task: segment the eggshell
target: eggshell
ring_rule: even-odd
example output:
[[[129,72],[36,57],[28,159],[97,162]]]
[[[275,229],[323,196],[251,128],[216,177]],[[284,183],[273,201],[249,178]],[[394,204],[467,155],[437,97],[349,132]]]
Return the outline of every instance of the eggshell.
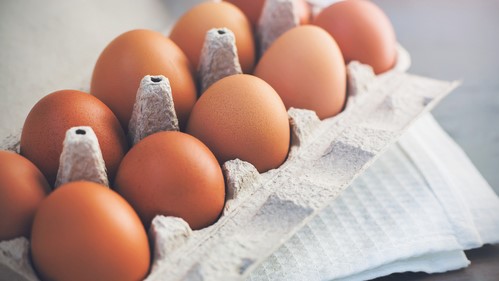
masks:
[[[91,93],[102,101],[115,113],[126,133],[140,83],[144,75],[162,75],[169,79],[172,91],[176,114],[179,118],[180,128],[184,127],[190,112],[196,100],[196,87],[192,75],[193,71],[187,58],[177,45],[160,33],[149,30],[132,30],[117,37],[107,46],[101,54],[94,68],[91,84]]]
[[[313,20],[313,24],[322,27],[332,35],[338,44],[343,54],[346,63],[355,60],[373,67],[375,73],[378,74],[389,70],[395,65],[397,53],[396,48],[396,39],[393,27],[389,19],[380,8],[370,1],[358,0],[351,0],[337,2],[326,8]]]
[[[285,161],[289,148],[290,136],[289,121],[285,107],[275,90],[263,80],[251,75],[240,74],[226,77],[218,81],[208,88],[198,101],[193,109],[187,128],[187,132],[198,138],[209,147],[221,164],[229,160],[238,158],[254,165],[259,172],[264,172],[278,167]]]
[[[25,158],[15,153],[0,150],[0,241],[12,239],[21,236],[30,238],[31,227],[35,212],[41,202],[50,191],[50,187],[42,174],[35,165]]]
[[[236,6],[243,12],[250,22],[253,28],[256,27],[262,11],[265,1],[266,0],[254,0],[250,1],[246,0],[225,0],[223,1],[231,3]]]
[[[207,31],[213,28],[221,28],[225,27],[231,30],[235,34],[237,51],[241,67],[244,73],[250,73],[253,69],[255,61],[255,46],[253,38],[252,29],[249,21],[240,9],[230,3],[224,2],[204,2],[194,7],[185,13],[176,23],[171,32],[170,37],[185,53],[191,62],[193,67],[197,69],[199,64],[201,52]]]
[[[147,234],[137,215],[129,204],[115,192],[104,186],[89,182],[73,182],[61,186],[53,192],[43,201],[36,214],[32,231],[31,250],[33,263],[38,272],[44,280],[102,280],[111,281],[142,280],[148,272],[150,260],[150,253]]]
[[[314,110],[320,119],[322,119],[336,115],[343,109],[346,98],[346,70],[343,58],[339,49],[333,38],[320,27],[308,25],[293,28],[279,37],[262,56],[255,70],[255,75],[263,79],[275,89],[282,99],[287,109],[291,107]]]
[[[251,23],[254,29],[257,25],[260,17],[266,0],[223,0],[229,2],[235,5],[240,8],[247,17]],[[309,23],[310,19],[311,11],[310,7],[305,0],[295,0],[296,4],[297,13],[299,18],[300,24],[305,24]]]
[[[92,95],[76,90],[61,90],[48,95],[43,98],[32,108],[25,121],[22,132],[20,143],[20,152],[38,167],[48,180],[49,184],[54,185],[57,174],[66,131],[72,127],[81,126],[90,126],[97,136],[107,170],[109,179],[113,180],[120,162],[128,149],[127,140],[118,120],[110,109],[103,103]]]
[[[218,218],[224,205],[225,197],[225,186],[222,171],[216,159],[210,150],[197,139],[189,135],[179,132],[170,131],[156,133],[145,138],[134,146],[127,154],[119,168],[114,187],[135,209],[148,229],[153,218],[157,215],[173,216],[182,218],[189,224],[192,229],[198,229],[206,227],[214,223]]]

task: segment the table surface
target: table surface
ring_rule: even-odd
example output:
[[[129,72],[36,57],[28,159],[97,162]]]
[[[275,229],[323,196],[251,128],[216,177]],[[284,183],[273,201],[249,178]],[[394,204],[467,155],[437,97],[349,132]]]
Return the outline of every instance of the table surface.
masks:
[[[65,88],[88,89],[80,86],[88,85],[93,66],[102,49],[116,36],[130,29],[147,28],[162,31],[184,11],[199,0],[177,1],[170,0],[120,1],[116,0],[98,1],[27,0],[23,1],[0,1],[0,96],[0,140],[18,131],[32,106],[42,97],[51,92]],[[399,41],[411,54],[412,60],[411,73],[446,80],[460,80],[464,83],[433,110],[433,114],[443,127],[464,150],[495,191],[499,195],[499,58],[497,53],[499,44],[499,1],[489,0],[404,0],[374,0],[392,20]],[[473,264],[465,269],[449,273],[430,275],[415,273],[389,276],[379,280],[486,280],[499,275],[499,246],[486,246],[466,253]]]
[[[499,195],[499,56],[498,52],[499,36],[497,29],[499,25],[499,0],[406,0],[402,1],[386,0],[375,0],[392,21],[399,41],[411,53],[412,65],[408,72],[438,79],[451,80],[461,80],[463,84],[438,105],[432,112],[443,128],[464,150],[495,191]]]

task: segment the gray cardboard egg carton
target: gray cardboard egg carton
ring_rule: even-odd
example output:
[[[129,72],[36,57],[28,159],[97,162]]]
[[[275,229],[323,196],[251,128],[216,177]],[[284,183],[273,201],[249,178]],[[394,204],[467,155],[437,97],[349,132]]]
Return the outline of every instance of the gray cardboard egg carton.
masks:
[[[288,158],[281,167],[261,174],[249,163],[237,159],[226,162],[223,166],[227,189],[227,201],[221,217],[214,225],[200,230],[192,231],[184,220],[178,218],[159,216],[155,218],[149,231],[154,251],[153,263],[147,281],[172,280],[243,280],[321,210],[339,195],[359,175],[422,114],[432,109],[437,103],[457,86],[459,82],[444,82],[405,73],[410,64],[410,58],[407,52],[398,46],[398,63],[393,70],[375,77],[370,67],[354,61],[348,65],[349,98],[345,110],[337,116],[320,121],[313,111],[292,108],[288,112],[292,129],[292,141]],[[21,237],[8,241],[0,241],[0,276],[13,280],[38,280],[29,261],[29,241]],[[0,148],[19,152],[19,134],[2,141]]]

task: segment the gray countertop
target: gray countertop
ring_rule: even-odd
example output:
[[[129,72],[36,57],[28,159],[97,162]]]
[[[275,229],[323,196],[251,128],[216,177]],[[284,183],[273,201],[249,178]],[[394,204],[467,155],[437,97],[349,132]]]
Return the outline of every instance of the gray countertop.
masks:
[[[52,0],[40,1],[29,0],[25,1],[0,1],[0,139],[18,131],[32,106],[42,97],[58,89],[73,88],[87,90],[93,66],[102,49],[115,37],[125,31],[136,28],[148,28],[161,31],[186,9],[199,0],[181,1],[155,0],[139,1],[64,1]],[[376,0],[393,22],[399,42],[411,53],[413,63],[409,72],[439,79],[451,80],[460,79],[464,83],[432,112],[448,133],[460,144],[479,170],[499,195],[499,56],[496,52],[499,44],[499,34],[496,30],[499,25],[499,1],[485,0],[470,1],[466,0]]]
[[[499,1],[487,0],[407,0],[403,1],[383,0],[376,0],[393,22],[399,42],[411,53],[412,65],[409,72],[439,79],[450,80],[459,79],[463,84],[439,104],[432,112],[443,128],[464,150],[495,191],[499,195],[499,56],[498,52],[499,40]]]

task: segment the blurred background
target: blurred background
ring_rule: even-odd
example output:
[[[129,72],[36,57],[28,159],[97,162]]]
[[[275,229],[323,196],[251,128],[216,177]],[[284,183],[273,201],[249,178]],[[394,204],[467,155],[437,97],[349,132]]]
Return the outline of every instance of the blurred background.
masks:
[[[432,112],[447,133],[462,147],[485,178],[499,195],[499,56],[498,52],[499,34],[496,27],[499,27],[499,0],[477,0],[473,1],[461,0],[376,0],[375,2],[384,10],[393,23],[399,42],[411,53],[412,65],[408,72],[438,79],[449,80],[461,80],[463,84],[441,102]]]
[[[37,1],[32,0],[18,1],[0,0],[0,140],[11,134],[19,131],[30,109],[40,98],[53,91],[68,88],[88,90],[91,73],[96,60],[103,48],[116,36],[130,29],[147,28],[167,33],[169,26],[187,9],[199,1],[193,0],[184,1],[162,0],[127,1],[123,0],[89,1],[78,0],[72,1],[53,0]],[[432,113],[447,132],[459,143],[494,189],[499,195],[499,57],[498,53],[499,39],[499,0],[375,0],[377,4],[384,10],[393,23],[399,42],[410,52],[412,59],[411,73],[444,80],[462,80],[462,85],[443,101]]]

